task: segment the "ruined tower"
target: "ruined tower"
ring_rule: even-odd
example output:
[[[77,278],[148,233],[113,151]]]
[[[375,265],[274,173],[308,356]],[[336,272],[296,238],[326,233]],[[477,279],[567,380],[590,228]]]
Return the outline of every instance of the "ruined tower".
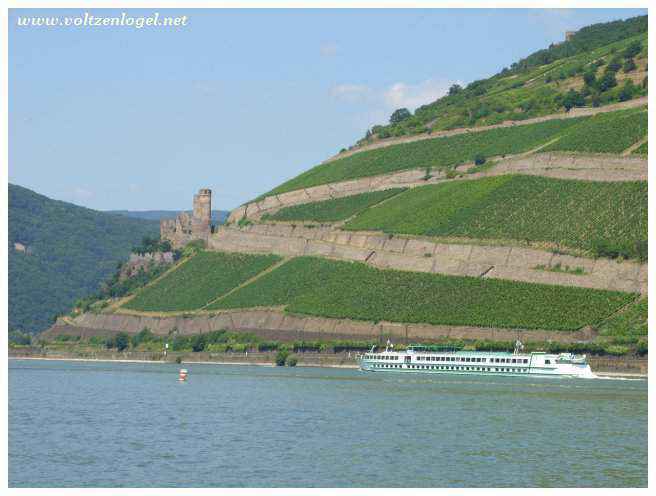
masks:
[[[212,193],[210,189],[200,189],[193,199],[192,228],[192,236],[196,239],[206,239],[211,233],[211,197]]]
[[[170,241],[174,248],[178,248],[191,241],[199,239],[203,240],[207,240],[212,232],[211,215],[211,197],[212,193],[210,189],[200,189],[193,199],[193,209],[191,215],[187,212],[182,212],[174,219],[165,219],[160,221],[160,237]]]

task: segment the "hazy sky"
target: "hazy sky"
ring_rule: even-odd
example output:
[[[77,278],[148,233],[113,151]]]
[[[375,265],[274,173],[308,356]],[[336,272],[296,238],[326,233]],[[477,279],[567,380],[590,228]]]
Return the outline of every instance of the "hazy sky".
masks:
[[[84,10],[10,10],[9,78],[10,88],[9,180],[48,196],[97,209],[189,209],[192,195],[200,186],[214,189],[214,208],[231,209],[312,166],[363,136],[368,126],[386,121],[393,110],[402,106],[413,109],[442,95],[453,82],[466,83],[492,75],[520,58],[563,39],[564,32],[594,23],[646,14],[646,10],[248,10],[159,10],[160,15],[188,15],[188,26],[175,28],[85,27],[17,27],[17,16],[81,16]],[[88,10],[95,15],[150,15],[156,10]]]

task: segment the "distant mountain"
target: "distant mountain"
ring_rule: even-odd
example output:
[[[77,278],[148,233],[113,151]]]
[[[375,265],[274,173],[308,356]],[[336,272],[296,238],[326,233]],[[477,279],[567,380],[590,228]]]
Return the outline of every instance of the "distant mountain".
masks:
[[[150,220],[173,219],[180,213],[180,211],[168,210],[149,210],[141,211],[119,210],[107,211],[107,213],[118,214],[134,218]],[[212,213],[212,220],[223,224],[229,215],[229,211],[213,210]]]
[[[128,256],[132,246],[139,244],[144,236],[157,236],[159,231],[158,221],[130,218],[125,216],[102,212],[51,199],[20,186],[9,184],[9,328],[33,332],[38,332],[48,327],[54,315],[68,311],[77,299],[97,290],[100,283],[115,271],[117,264]]]

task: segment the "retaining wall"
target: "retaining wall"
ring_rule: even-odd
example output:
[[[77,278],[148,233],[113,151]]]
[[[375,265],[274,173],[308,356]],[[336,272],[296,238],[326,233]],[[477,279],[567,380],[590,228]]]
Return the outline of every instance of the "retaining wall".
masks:
[[[334,231],[329,227],[311,228],[281,224],[257,224],[241,228],[223,227],[209,239],[209,249],[248,253],[273,253],[285,256],[311,255],[362,262],[376,267],[421,272],[503,279],[527,282],[646,293],[648,268],[647,264],[625,261],[619,262],[606,259],[592,259],[552,253],[547,251],[518,247],[439,243],[428,239],[405,237],[392,237],[379,233]],[[540,265],[553,267],[558,264],[574,269],[580,266],[587,274],[580,275],[534,269]]]
[[[87,313],[66,322],[59,322],[44,333],[44,337],[53,337],[59,334],[76,334],[86,337],[103,333],[127,332],[134,335],[146,327],[157,335],[167,335],[176,328],[181,335],[189,335],[224,329],[245,332],[258,331],[272,334],[285,333],[294,339],[365,339],[382,340],[391,339],[405,342],[438,338],[507,340],[571,342],[594,339],[595,333],[588,329],[573,332],[487,328],[468,326],[449,326],[421,324],[360,321],[287,314],[279,310],[236,310],[209,315],[197,315],[186,317],[165,317],[161,318],[135,315],[107,314],[97,314]]]

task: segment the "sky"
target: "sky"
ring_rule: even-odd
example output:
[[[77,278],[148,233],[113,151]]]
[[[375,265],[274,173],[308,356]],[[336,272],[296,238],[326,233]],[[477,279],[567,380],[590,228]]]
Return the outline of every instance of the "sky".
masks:
[[[124,26],[51,27],[17,26],[18,16],[82,16],[85,10],[12,10],[9,17],[9,181],[50,197],[101,210],[189,209],[196,189],[208,187],[213,190],[213,208],[230,210],[317,164],[362,137],[370,125],[386,123],[394,109],[406,107],[412,110],[445,94],[452,83],[464,84],[492,75],[530,53],[564,39],[564,32],[595,23],[647,14],[645,9],[485,10],[478,9],[392,10],[233,10],[159,9],[86,10],[92,15],[120,16],[123,11],[130,16],[187,16],[186,26],[137,28]]]

